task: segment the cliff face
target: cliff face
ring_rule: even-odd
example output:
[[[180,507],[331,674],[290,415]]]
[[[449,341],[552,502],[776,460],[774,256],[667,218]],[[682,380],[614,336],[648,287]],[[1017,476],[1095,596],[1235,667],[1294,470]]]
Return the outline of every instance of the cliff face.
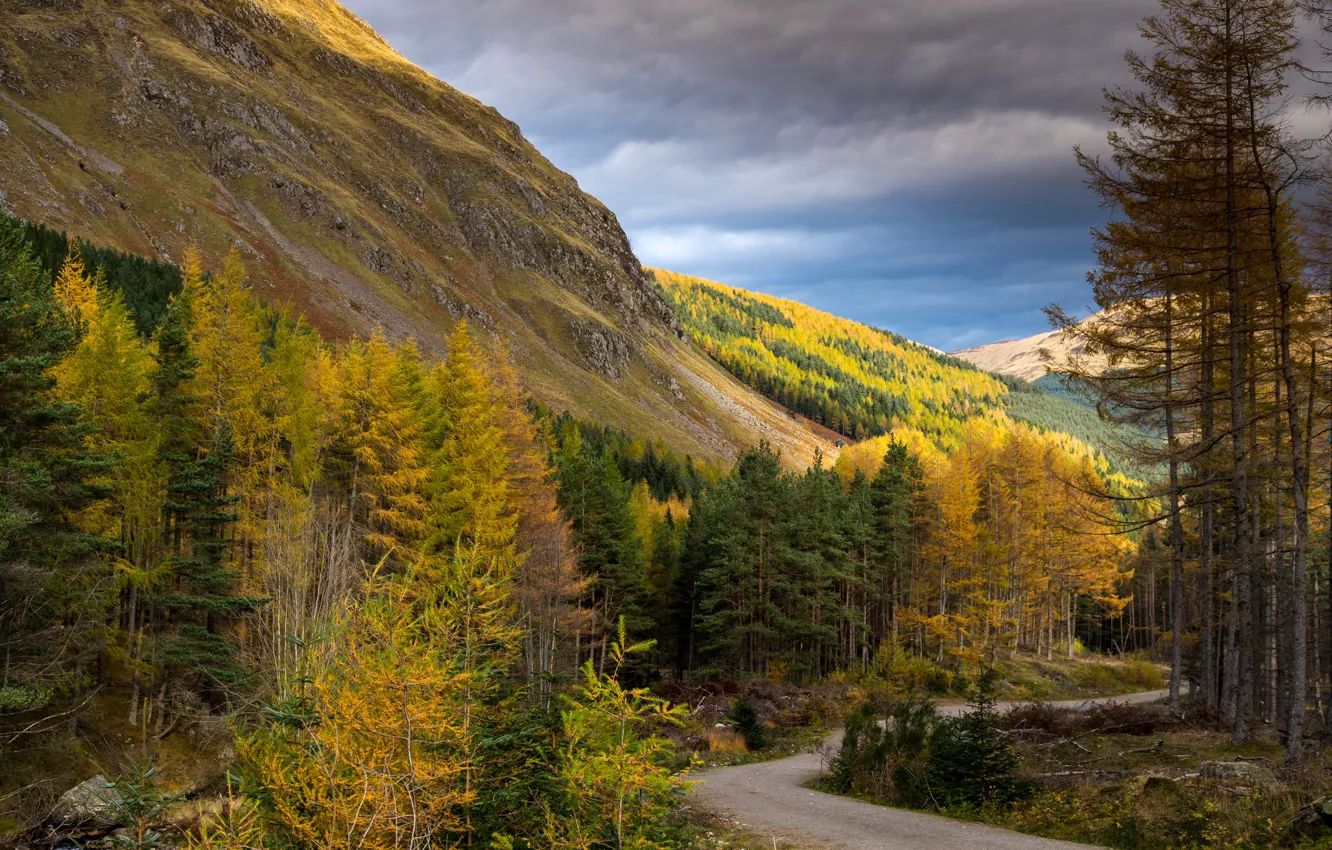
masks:
[[[369,333],[378,325],[394,338],[415,337],[424,349],[437,349],[451,325],[462,318],[505,342],[534,394],[545,401],[644,434],[657,434],[683,450],[721,459],[759,438],[771,439],[799,462],[820,440],[725,375],[683,339],[682,330],[642,269],[614,215],[526,141],[514,123],[406,61],[356,16],[330,0],[0,0],[0,196],[13,213],[121,249],[175,260],[192,243],[213,263],[234,246],[243,253],[259,296],[290,305],[332,337]]]

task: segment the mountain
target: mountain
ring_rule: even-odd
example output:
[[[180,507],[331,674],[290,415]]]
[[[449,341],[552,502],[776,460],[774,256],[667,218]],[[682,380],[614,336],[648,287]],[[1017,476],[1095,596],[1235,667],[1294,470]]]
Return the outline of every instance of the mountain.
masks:
[[[1017,340],[1006,340],[950,352],[951,356],[967,361],[988,372],[1009,375],[1031,381],[1036,381],[1047,375],[1049,365],[1066,361],[1069,357],[1083,353],[1081,345],[1072,345],[1063,339],[1060,331],[1050,331]],[[1095,315],[1088,320],[1095,321]]]
[[[1142,439],[1138,431],[1102,422],[1094,411],[1044,387],[1016,377],[992,374],[958,357],[946,355],[897,335],[793,302],[663,270],[654,270],[652,275],[696,344],[745,384],[847,441],[872,440],[890,433],[929,443],[945,451],[958,447],[979,423],[1005,430],[1020,423],[1052,436],[1070,452],[1098,457],[1106,470],[1134,474],[1115,456],[1114,447]]]
[[[0,0],[0,202],[16,215],[116,249],[174,261],[193,243],[213,267],[233,248],[240,252],[257,295],[301,312],[329,339],[368,333],[379,325],[395,340],[413,336],[426,352],[439,352],[452,325],[464,318],[484,336],[504,342],[532,394],[548,405],[663,439],[681,451],[723,461],[759,438],[767,438],[798,462],[831,443],[727,375],[693,345],[645,275],[614,215],[541,155],[513,122],[406,61],[358,17],[329,0]]]

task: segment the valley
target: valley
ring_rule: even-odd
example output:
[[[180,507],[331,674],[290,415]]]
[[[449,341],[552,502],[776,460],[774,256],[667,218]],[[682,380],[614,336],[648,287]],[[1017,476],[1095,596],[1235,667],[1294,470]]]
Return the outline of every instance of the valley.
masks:
[[[1125,89],[1089,66],[1110,122],[1105,159],[1079,140],[1072,157],[1105,210],[1090,232],[1091,318],[1046,305],[1051,331],[945,353],[937,347],[1045,292],[1068,261],[1066,199],[1032,213],[1039,185],[994,213],[999,173],[1086,129],[1083,117],[1032,133],[992,117],[894,143],[896,103],[853,108],[835,99],[939,82],[957,58],[846,80],[862,30],[948,34],[906,8],[751,8],[747,0],[696,9],[632,0],[609,9],[507,0],[424,10],[408,0],[355,8],[393,27],[395,45],[335,0],[0,0],[0,849],[37,850],[717,850],[722,847],[1112,847],[1139,850],[1332,846],[1332,478],[1332,389],[1327,376],[1331,179],[1296,128],[1288,83],[1307,23],[1332,34],[1332,9],[1282,0],[1167,0],[1133,32],[1151,53],[1127,55]],[[522,111],[550,158],[509,117],[441,77]],[[779,109],[744,94],[792,69]],[[755,109],[783,125],[773,138],[742,129]],[[803,86],[822,82],[818,109],[795,116]],[[991,302],[958,304],[959,280]]]

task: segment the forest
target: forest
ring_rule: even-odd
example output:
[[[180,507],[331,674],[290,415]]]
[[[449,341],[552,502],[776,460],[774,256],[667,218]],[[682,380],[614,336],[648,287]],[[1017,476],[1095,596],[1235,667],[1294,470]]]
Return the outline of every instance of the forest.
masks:
[[[962,434],[976,421],[1020,422],[1061,437],[1070,451],[1094,455],[1102,471],[1134,478],[1147,473],[1131,464],[1132,448],[1144,439],[1143,428],[1099,417],[1088,399],[1065,388],[1057,375],[1035,382],[983,372],[963,360],[942,354],[892,333],[826,314],[801,304],[660,270],[652,271],[660,290],[675,309],[696,342],[739,380],[775,402],[853,441],[917,431],[949,452],[958,446]]]
[[[1327,678],[1332,673],[1331,614],[1326,552],[1329,418],[1327,373],[1329,240],[1327,178],[1320,147],[1294,137],[1288,118],[1291,81],[1302,72],[1296,7],[1285,1],[1201,3],[1170,0],[1141,26],[1149,52],[1127,56],[1134,85],[1106,90],[1109,156],[1076,152],[1090,186],[1113,215],[1093,234],[1097,265],[1089,280],[1105,321],[1082,324],[1056,307],[1049,314],[1083,353],[1062,370],[1111,416],[1165,436],[1139,446],[1138,459],[1165,471],[1142,497],[1156,504],[1143,518],[1159,539],[1172,664],[1171,707],[1177,711],[1187,682],[1190,694],[1224,717],[1237,743],[1254,740],[1263,724],[1275,729],[1292,763],[1307,753],[1312,707],[1332,721]],[[1328,26],[1328,9],[1309,3],[1314,20]],[[1090,367],[1100,357],[1108,369]]]
[[[148,758],[184,726],[223,717],[234,734],[233,804],[207,835],[222,846],[348,846],[348,828],[363,847],[494,842],[513,847],[662,846],[680,766],[663,735],[679,715],[652,687],[751,676],[804,683],[894,657],[915,657],[938,669],[959,669],[1023,649],[1051,656],[1112,641],[1132,563],[1117,538],[1086,533],[1101,521],[1070,480],[1105,486],[1093,463],[1033,429],[970,428],[956,452],[889,439],[881,457],[792,471],[763,443],[725,470],[676,454],[664,445],[546,409],[526,398],[501,345],[478,340],[459,322],[440,361],[382,335],[332,344],[296,317],[254,299],[236,254],[208,269],[195,253],[179,267],[99,251],[7,217],[0,225],[0,407],[4,417],[0,456],[0,636],[5,653],[0,735],[18,765],[3,786],[20,823],[51,802],[40,779],[86,711],[115,712]]]

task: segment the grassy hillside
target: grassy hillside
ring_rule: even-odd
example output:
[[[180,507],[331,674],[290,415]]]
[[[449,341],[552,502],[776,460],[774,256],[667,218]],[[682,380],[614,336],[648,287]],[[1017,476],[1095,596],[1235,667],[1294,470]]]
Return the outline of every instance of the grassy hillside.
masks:
[[[955,351],[951,354],[989,372],[1013,376],[1037,383],[1047,375],[1051,366],[1057,367],[1073,358],[1085,356],[1081,344],[1067,340],[1061,331],[1051,330],[1021,339],[1002,341]],[[1089,321],[1096,321],[1093,315]]]
[[[874,438],[900,429],[918,432],[944,450],[952,449],[978,420],[1004,427],[1020,421],[1044,432],[1059,435],[1071,451],[1101,455],[1106,467],[1120,469],[1114,449],[1139,436],[1136,431],[1102,421],[1093,410],[1024,380],[986,373],[958,358],[942,354],[897,335],[809,308],[802,304],[657,269],[652,274],[694,341],[733,375],[771,399],[851,440]]]
[[[504,344],[532,393],[549,405],[664,440],[683,452],[723,461],[762,435],[798,460],[827,441],[741,385],[689,344],[647,279],[614,215],[540,154],[510,120],[408,62],[354,15],[331,0],[95,0],[55,4],[0,0],[0,204],[17,216],[101,245],[164,261],[179,261],[186,246],[196,244],[209,266],[237,248],[261,298],[299,311],[327,337],[337,339],[383,327],[391,339],[414,337],[426,352],[439,352],[452,325],[465,318],[479,335]]]

